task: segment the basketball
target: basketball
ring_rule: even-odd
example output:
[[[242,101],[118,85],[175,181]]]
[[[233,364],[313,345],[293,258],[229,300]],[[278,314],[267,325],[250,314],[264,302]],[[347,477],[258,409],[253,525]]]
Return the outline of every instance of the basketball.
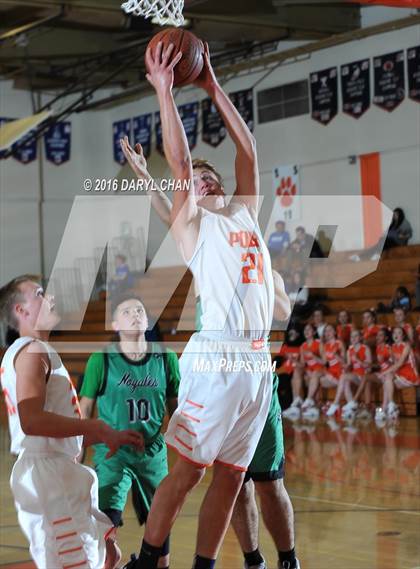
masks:
[[[174,46],[172,57],[181,51],[183,55],[181,59],[174,69],[174,86],[179,87],[193,83],[202,71],[204,63],[203,57],[204,49],[203,42],[192,33],[186,30],[178,28],[168,28],[154,35],[147,46],[150,48],[153,54],[159,41],[163,41],[163,51],[173,42]]]

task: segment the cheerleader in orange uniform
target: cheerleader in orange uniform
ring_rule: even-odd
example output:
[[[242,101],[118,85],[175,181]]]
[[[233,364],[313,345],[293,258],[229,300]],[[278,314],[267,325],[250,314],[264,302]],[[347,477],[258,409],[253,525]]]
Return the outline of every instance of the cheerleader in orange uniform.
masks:
[[[397,418],[399,413],[398,408],[393,399],[395,387],[402,389],[419,385],[419,378],[413,351],[408,341],[404,331],[401,327],[395,327],[392,333],[393,343],[391,347],[393,364],[384,374],[384,394],[382,408],[377,409],[375,417],[379,421],[385,418],[393,419]]]
[[[354,401],[351,386],[352,383],[360,386],[365,379],[366,373],[370,368],[372,361],[371,351],[368,345],[362,343],[362,336],[359,330],[353,330],[351,334],[351,344],[347,351],[347,360],[344,373],[341,376],[337,390],[336,396],[334,401],[327,412],[327,416],[333,416],[340,408],[340,401],[344,393],[347,403],[343,408],[344,415],[348,414],[350,418],[357,408],[358,404]]]
[[[383,326],[377,324],[376,313],[372,310],[367,310],[363,312],[362,320],[363,326],[362,332],[363,338],[363,342],[371,348],[375,347],[376,340],[376,336],[378,332]]]
[[[406,321],[406,313],[403,308],[394,308],[393,312],[394,314],[395,327],[401,327],[404,331],[410,344],[413,345],[414,343],[414,331],[413,327],[410,323]]]
[[[350,338],[351,332],[354,327],[351,321],[351,316],[347,310],[341,310],[338,314],[337,319],[336,334],[338,339],[342,341],[346,348],[347,348],[350,343]]]
[[[296,367],[292,383],[292,387],[295,383],[294,392],[299,393],[304,379],[308,387],[307,397],[302,405],[302,417],[309,419],[317,419],[319,416],[319,410],[315,405],[314,398],[319,387],[320,378],[324,371],[323,361],[321,355],[321,341],[316,336],[316,328],[311,324],[307,324],[304,328],[304,334],[305,340],[300,349],[300,365]]]
[[[321,347],[321,354],[325,367],[325,373],[321,376],[320,381],[323,388],[337,388],[341,376],[344,370],[345,358],[345,347],[343,342],[337,338],[335,327],[330,324],[328,324],[325,329],[324,334],[324,341]]]

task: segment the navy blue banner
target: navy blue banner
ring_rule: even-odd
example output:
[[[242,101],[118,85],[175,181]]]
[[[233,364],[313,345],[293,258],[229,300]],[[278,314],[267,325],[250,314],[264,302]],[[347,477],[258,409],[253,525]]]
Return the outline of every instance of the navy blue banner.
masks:
[[[16,142],[12,147],[12,153],[14,158],[18,161],[23,164],[27,164],[36,160],[37,156],[37,142],[38,142],[36,138],[31,138],[35,130],[31,130],[23,137]],[[17,150],[17,145],[19,147]]]
[[[162,129],[160,117],[160,113],[161,112],[157,111],[154,116],[155,131],[156,141],[156,149],[162,156],[164,155],[163,144],[162,133]]]
[[[4,124],[12,121],[13,119],[5,117],[0,117],[0,127]],[[7,152],[7,149],[0,151],[0,159],[4,158],[4,156]]]
[[[374,58],[374,104],[389,112],[394,111],[401,103],[405,97],[405,59],[404,50],[396,52]]]
[[[231,100],[252,133],[254,127],[254,120],[253,97],[253,89],[248,89],[235,92],[228,94]]]
[[[46,159],[56,165],[60,165],[70,160],[71,138],[71,122],[67,121],[63,121],[54,124],[47,130],[44,136],[45,149]]]
[[[124,136],[128,136],[129,139],[131,139],[131,119],[124,119],[126,120],[117,121],[113,123],[113,152],[114,160],[118,163],[122,165],[126,164],[126,160],[120,146],[120,139],[124,138]]]
[[[412,100],[420,102],[420,46],[408,49],[407,55],[408,67],[409,96]]]
[[[202,119],[202,140],[211,146],[216,147],[223,141],[226,136],[226,130],[223,119],[210,98],[207,98],[201,101]]]
[[[179,106],[178,109],[184,128],[187,138],[190,151],[197,145],[198,126],[199,103],[195,102],[194,103],[190,103]]]
[[[133,137],[134,145],[140,143],[143,149],[143,153],[146,158],[150,157],[151,150],[151,136],[152,114],[147,114],[135,117],[134,117],[132,121],[133,125]]]
[[[326,126],[338,113],[338,85],[337,68],[334,67],[310,74],[310,83],[311,95],[312,111],[311,115],[313,119]]]

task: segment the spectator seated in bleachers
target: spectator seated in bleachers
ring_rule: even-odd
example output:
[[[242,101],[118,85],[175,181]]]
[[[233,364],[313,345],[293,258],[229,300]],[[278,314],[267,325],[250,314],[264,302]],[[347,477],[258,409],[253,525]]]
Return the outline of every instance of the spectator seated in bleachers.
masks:
[[[324,319],[324,312],[323,307],[319,306],[317,307],[316,307],[312,313],[311,318],[311,322],[315,328],[317,333],[318,338],[322,339],[323,337],[325,328],[327,324]]]
[[[113,277],[108,284],[108,289],[111,295],[119,294],[123,292],[133,286],[134,282],[133,276],[128,265],[126,257],[122,254],[115,255],[115,273]]]
[[[382,303],[378,303],[377,311],[382,313],[391,312],[396,308],[401,308],[406,311],[409,311],[411,308],[411,299],[410,294],[407,288],[403,286],[398,286],[391,300],[389,305],[385,305]]]
[[[350,260],[355,261],[366,260],[370,258],[372,260],[378,260],[382,251],[395,247],[407,245],[413,234],[411,225],[405,217],[404,211],[400,208],[396,208],[393,212],[392,220],[387,233],[383,235],[375,245],[364,250],[358,254],[355,254],[350,257]]]
[[[268,247],[272,261],[283,255],[290,244],[290,235],[286,230],[286,226],[284,221],[277,221],[275,225],[276,231],[270,235],[268,243]]]
[[[290,279],[287,283],[286,293],[287,293],[293,307],[293,315],[299,318],[306,318],[309,314],[311,310],[311,304],[309,301],[309,289],[305,287],[305,276],[303,272],[296,269],[292,274]]]

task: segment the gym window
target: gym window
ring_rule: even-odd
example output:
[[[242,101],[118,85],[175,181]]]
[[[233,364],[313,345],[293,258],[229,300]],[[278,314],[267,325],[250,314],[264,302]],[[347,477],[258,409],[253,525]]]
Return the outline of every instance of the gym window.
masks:
[[[309,97],[308,80],[303,80],[257,92],[258,108],[258,120],[259,124],[306,114],[309,114]]]

